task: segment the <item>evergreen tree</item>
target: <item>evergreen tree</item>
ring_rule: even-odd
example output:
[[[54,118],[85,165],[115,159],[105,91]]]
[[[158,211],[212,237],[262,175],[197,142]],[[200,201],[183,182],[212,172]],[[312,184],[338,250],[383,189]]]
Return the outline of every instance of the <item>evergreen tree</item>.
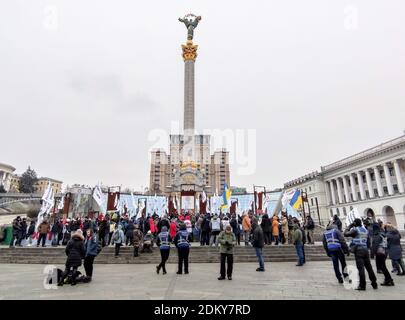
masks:
[[[31,170],[30,165],[27,170],[23,173],[19,181],[19,189],[21,193],[34,193],[35,189],[34,188],[35,183],[38,181],[36,173],[32,168]]]

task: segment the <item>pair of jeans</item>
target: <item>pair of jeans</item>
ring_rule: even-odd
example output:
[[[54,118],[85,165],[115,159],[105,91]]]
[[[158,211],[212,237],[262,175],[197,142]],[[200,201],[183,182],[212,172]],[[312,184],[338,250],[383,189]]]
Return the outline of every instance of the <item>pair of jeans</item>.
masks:
[[[298,258],[298,265],[303,265],[305,262],[304,257],[303,244],[297,244],[296,246],[295,244],[296,251]]]
[[[342,251],[343,250],[337,250],[335,251],[330,251],[328,252],[330,257],[331,257],[335,273],[337,279],[339,280],[343,280],[342,275],[343,272],[344,277],[346,274],[347,276],[347,270],[345,270],[347,265],[346,262],[344,254]],[[341,266],[342,270],[342,274],[340,271],[339,264],[340,261]]]
[[[365,289],[366,287],[365,272],[366,268],[370,281],[375,284],[377,280],[375,274],[371,265],[369,252],[367,248],[365,247],[358,247],[355,251],[355,256],[356,266],[358,270],[360,280],[359,287]]]
[[[405,266],[404,262],[402,258],[394,260],[392,260],[392,262],[393,268],[397,270],[398,274],[400,274],[401,273],[401,269],[402,269],[402,273],[404,273],[405,273]]]
[[[243,232],[244,240],[246,247],[249,243],[250,237],[250,231],[246,230],[248,231],[244,230]]]
[[[221,253],[221,257],[220,274],[222,278],[225,278],[225,275],[229,276],[227,277],[232,277],[233,267],[233,254]],[[226,269],[225,262],[227,262],[227,267]]]
[[[213,243],[214,244],[215,242],[215,246],[218,246],[219,242],[218,244],[218,240],[219,232],[217,231],[213,231],[211,235],[209,244],[211,247]]]
[[[263,270],[264,270],[264,261],[262,253],[262,248],[256,247],[255,248],[256,256],[257,256],[259,264],[259,268]]]
[[[39,245],[42,240],[42,247],[44,247],[45,246],[47,234],[40,234],[37,242],[37,246],[39,246]]]
[[[185,273],[188,273],[188,263],[189,251],[189,247],[179,247],[178,250],[178,273],[182,273],[183,269],[183,263],[184,265],[184,269]]]
[[[120,248],[122,244],[120,243],[115,243],[115,256],[118,256],[120,251]]]
[[[264,241],[266,245],[272,244],[271,243],[271,232],[264,232]]]
[[[160,251],[161,257],[161,261],[159,265],[158,266],[159,269],[162,268],[163,272],[167,273],[166,272],[166,270],[165,265],[169,257],[170,251],[170,249],[161,249]]]
[[[200,244],[203,245],[209,245],[209,232],[207,231],[201,231],[200,240]]]
[[[384,254],[378,254],[378,252],[375,256],[376,266],[377,270],[381,270],[384,275],[385,279],[384,278],[385,282],[389,282],[393,280],[386,266],[386,255]]]
[[[86,275],[86,276],[91,278],[93,273],[93,265],[95,257],[96,256],[90,255],[89,255],[85,257],[84,262],[84,267]]]
[[[308,230],[307,231],[307,235],[308,243],[310,244],[314,244],[314,230],[312,229]]]

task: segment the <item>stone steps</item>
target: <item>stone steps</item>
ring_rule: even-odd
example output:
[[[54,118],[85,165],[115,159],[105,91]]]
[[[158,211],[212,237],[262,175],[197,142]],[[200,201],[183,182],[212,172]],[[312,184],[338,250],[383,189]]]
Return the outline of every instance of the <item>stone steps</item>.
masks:
[[[66,260],[64,247],[48,247],[44,248],[28,247],[16,248],[0,247],[0,263],[43,264],[64,264]],[[120,251],[120,257],[114,258],[114,247],[105,247],[97,257],[94,263],[103,264],[157,264],[160,260],[160,254],[158,248],[154,248],[152,253],[146,253],[142,254],[137,258],[132,257],[134,248],[123,246]],[[263,250],[263,256],[265,261],[270,262],[295,262],[297,259],[294,246],[290,245],[285,245],[281,246],[266,246]],[[197,244],[191,247],[190,254],[190,263],[219,263],[219,248],[211,247],[202,247]],[[234,262],[257,262],[254,248],[242,246],[236,246],[234,254]],[[309,261],[324,261],[329,259],[325,254],[322,245],[305,245],[306,259]],[[171,252],[168,263],[177,263],[177,253],[175,248],[171,248]]]

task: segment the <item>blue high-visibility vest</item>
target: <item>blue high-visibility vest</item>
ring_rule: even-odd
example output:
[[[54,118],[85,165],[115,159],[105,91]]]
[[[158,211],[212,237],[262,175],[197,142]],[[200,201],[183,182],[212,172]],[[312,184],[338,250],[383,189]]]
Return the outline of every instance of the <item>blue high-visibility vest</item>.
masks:
[[[161,232],[159,235],[160,244],[160,248],[161,250],[165,250],[170,249],[169,234],[167,231],[165,232]]]
[[[352,239],[351,245],[354,245],[368,248],[367,247],[368,232],[366,228],[362,226],[360,227],[356,227],[357,233],[356,237]]]
[[[190,234],[186,231],[188,230],[182,230],[178,232],[179,236],[179,240],[177,244],[177,247],[181,248],[185,248],[190,246],[188,239],[189,235]]]
[[[324,234],[327,244],[327,246],[328,250],[335,251],[341,249],[341,244],[338,238],[336,229],[331,229],[326,231],[325,230]]]

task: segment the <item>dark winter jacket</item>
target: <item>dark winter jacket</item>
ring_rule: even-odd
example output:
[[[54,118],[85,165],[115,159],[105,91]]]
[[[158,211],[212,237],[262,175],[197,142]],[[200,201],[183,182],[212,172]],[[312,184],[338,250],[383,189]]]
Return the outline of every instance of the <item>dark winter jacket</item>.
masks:
[[[232,228],[232,230],[235,235],[239,235],[240,234],[240,230],[238,222],[236,218],[232,218],[230,222],[230,224]]]
[[[72,266],[73,267],[77,267],[81,266],[82,262],[82,260],[85,256],[86,252],[83,241],[82,239],[75,235],[73,235],[71,241],[70,239],[68,243],[65,250],[67,257],[66,265]]]
[[[254,228],[253,233],[252,243],[253,247],[258,248],[263,248],[264,246],[264,234],[262,229],[260,225],[258,225]]]
[[[135,228],[134,224],[132,222],[128,224],[126,230],[125,235],[127,238],[131,238],[133,237],[133,233]]]
[[[394,229],[393,230],[389,230],[386,235],[387,235],[387,246],[389,258],[393,260],[397,260],[402,258],[402,248],[400,242],[401,236],[398,231],[398,230]]]
[[[263,232],[267,233],[272,231],[272,221],[273,220],[269,219],[268,214],[264,214],[262,218],[262,219],[261,225]]]

